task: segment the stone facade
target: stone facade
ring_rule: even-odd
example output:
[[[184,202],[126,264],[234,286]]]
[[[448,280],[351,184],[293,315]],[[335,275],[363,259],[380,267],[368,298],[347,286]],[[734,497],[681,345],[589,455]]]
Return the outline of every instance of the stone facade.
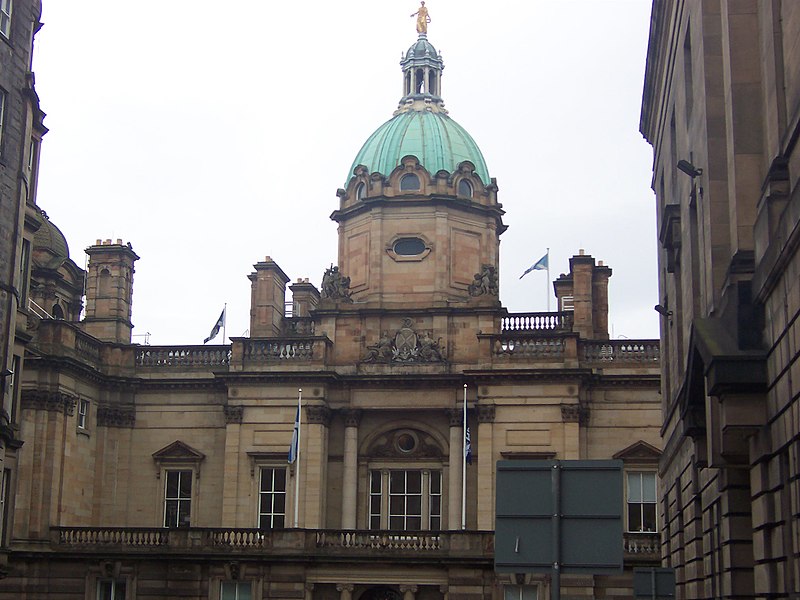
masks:
[[[656,307],[662,315],[662,386],[664,453],[660,468],[665,522],[662,551],[665,565],[675,568],[681,598],[794,598],[800,594],[800,555],[798,434],[800,427],[797,390],[799,281],[800,153],[797,148],[800,107],[800,4],[789,1],[763,2],[655,0],[653,8],[640,130],[655,148],[653,187],[657,196],[659,221],[660,305]]]
[[[624,570],[615,575],[563,576],[560,586],[566,598],[630,598],[633,567],[658,564],[656,469],[660,454],[659,345],[656,340],[608,340],[607,289],[611,270],[581,250],[555,285],[558,297],[573,300],[574,311],[509,314],[498,298],[499,239],[505,227],[495,181],[476,173],[487,169],[481,156],[460,157],[451,170],[427,168],[416,156],[402,154],[387,173],[356,165],[332,217],[339,225],[339,256],[326,271],[320,290],[306,278],[290,285],[292,314],[286,314],[288,276],[267,256],[251,272],[251,335],[220,346],[152,346],[131,344],[130,325],[133,265],[137,257],[129,243],[105,241],[90,247],[85,320],[41,318],[29,346],[38,359],[27,366],[14,422],[23,443],[5,515],[9,525],[7,577],[0,582],[0,599],[185,598],[212,600],[234,598],[329,600],[499,600],[505,597],[546,598],[551,584],[548,574],[497,575],[494,571],[495,470],[498,459],[620,459],[625,469]],[[422,35],[402,65],[426,65],[417,75],[435,83],[435,95],[408,91],[398,111],[424,111],[440,102],[442,62]],[[286,462],[298,415],[298,460]],[[445,166],[452,157],[445,152],[431,157]],[[468,432],[472,464],[463,465]]]

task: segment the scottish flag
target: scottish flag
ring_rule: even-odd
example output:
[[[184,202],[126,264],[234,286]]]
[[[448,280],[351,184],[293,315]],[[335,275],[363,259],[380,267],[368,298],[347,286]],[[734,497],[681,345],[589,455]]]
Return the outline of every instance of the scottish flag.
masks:
[[[522,279],[526,275],[532,271],[539,270],[548,270],[549,266],[549,250],[545,255],[541,257],[538,261],[531,266],[521,275],[519,279]]]

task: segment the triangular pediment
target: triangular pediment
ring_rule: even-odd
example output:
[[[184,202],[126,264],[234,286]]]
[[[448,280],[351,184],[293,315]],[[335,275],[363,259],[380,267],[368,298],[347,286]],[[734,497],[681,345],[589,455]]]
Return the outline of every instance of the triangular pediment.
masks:
[[[203,453],[195,449],[179,440],[176,441],[152,454],[155,461],[175,461],[198,462],[202,461],[206,457]]]
[[[659,460],[662,454],[662,451],[650,444],[642,440],[640,440],[618,452],[612,458],[626,461],[650,461],[655,462]]]

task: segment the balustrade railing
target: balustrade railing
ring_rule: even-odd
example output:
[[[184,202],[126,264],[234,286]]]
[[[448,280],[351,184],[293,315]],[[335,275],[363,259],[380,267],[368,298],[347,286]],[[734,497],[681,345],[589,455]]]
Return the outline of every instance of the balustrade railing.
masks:
[[[169,544],[169,529],[137,528],[123,528],[119,527],[97,528],[83,527],[79,528],[56,528],[58,545],[75,546],[121,546],[133,548],[147,548],[165,546]]]
[[[441,535],[433,532],[402,532],[339,530],[321,530],[316,532],[316,546],[320,548],[338,548],[343,549],[352,548],[375,549],[426,551],[440,550],[443,548]]]
[[[228,345],[224,346],[148,346],[142,347],[136,351],[136,365],[143,367],[211,367],[226,366],[230,363],[231,347]]]
[[[287,335],[298,335],[305,336],[314,335],[315,331],[315,325],[312,317],[291,317],[284,320],[284,330]]]
[[[660,556],[660,537],[658,533],[637,533],[625,532],[623,539],[623,549],[626,554],[639,556],[643,558],[651,558]]]
[[[514,332],[567,332],[572,330],[574,312],[570,311],[564,312],[540,312],[518,313],[510,313],[501,319],[501,332],[505,333]]]
[[[101,358],[102,347],[102,343],[91,336],[80,331],[76,331],[75,338],[75,352],[79,355],[94,361],[99,362]]]
[[[581,341],[582,348],[581,357],[585,361],[592,362],[657,363],[660,357],[660,348],[658,340],[604,340],[600,341]]]
[[[244,360],[260,362],[265,361],[295,361],[310,360],[321,357],[323,351],[324,341],[320,339],[308,338],[300,338],[296,339],[243,339],[244,349]]]
[[[522,357],[532,359],[564,358],[566,350],[566,339],[562,337],[545,337],[541,336],[533,337],[504,334],[500,336],[494,336],[492,346],[492,352],[494,356]]]
[[[238,528],[240,529],[214,529],[204,530],[206,544],[215,547],[220,547],[236,549],[259,549],[268,547],[270,544],[270,539],[263,530]]]

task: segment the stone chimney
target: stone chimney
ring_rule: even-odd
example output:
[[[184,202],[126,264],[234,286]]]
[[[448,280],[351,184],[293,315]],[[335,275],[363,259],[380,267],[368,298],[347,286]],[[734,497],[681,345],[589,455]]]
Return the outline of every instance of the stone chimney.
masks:
[[[290,289],[292,293],[293,307],[293,317],[306,317],[310,316],[310,311],[314,310],[318,304],[320,299],[320,294],[317,288],[313,284],[309,283],[309,278],[298,279],[297,282],[291,285]]]
[[[268,255],[265,260],[254,265],[255,271],[248,276],[251,286],[250,333],[251,337],[264,337],[281,335],[285,311],[286,291],[286,285],[289,279],[279,266]]]
[[[560,310],[573,310],[573,330],[585,339],[608,339],[608,281],[613,271],[600,261],[597,265],[594,258],[582,249],[570,259],[570,273],[561,275],[553,284]]]
[[[132,288],[135,261],[139,259],[130,244],[123,245],[122,240],[118,238],[115,243],[108,239],[103,241],[97,240],[96,244],[85,249],[89,258],[86,277],[86,310],[83,327],[87,333],[103,341],[130,344],[133,325],[131,321],[132,309]]]

